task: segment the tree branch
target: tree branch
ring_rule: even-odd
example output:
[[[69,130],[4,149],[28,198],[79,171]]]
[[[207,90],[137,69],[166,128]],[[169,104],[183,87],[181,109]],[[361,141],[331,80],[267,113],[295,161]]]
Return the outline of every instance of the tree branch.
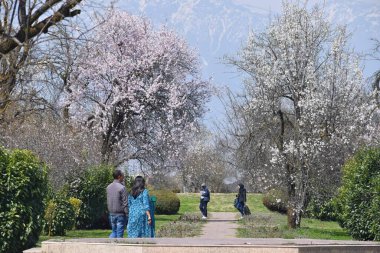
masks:
[[[73,17],[80,14],[80,10],[71,10],[83,0],[71,0],[66,2],[52,15],[46,18],[42,21],[32,26],[29,26],[39,17],[48,10],[55,4],[62,0],[49,0],[42,6],[33,14],[29,20],[29,24],[27,24],[27,27],[21,27],[17,34],[13,37],[6,37],[0,38],[0,58],[11,51],[22,43],[36,36],[41,33],[46,33],[50,27],[58,23],[67,17]]]

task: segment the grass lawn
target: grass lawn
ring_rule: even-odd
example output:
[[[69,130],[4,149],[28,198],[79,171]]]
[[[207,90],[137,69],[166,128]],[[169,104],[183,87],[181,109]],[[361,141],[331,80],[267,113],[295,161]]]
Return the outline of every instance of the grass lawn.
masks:
[[[304,218],[301,222],[301,228],[295,230],[287,228],[287,216],[269,211],[262,203],[262,194],[247,194],[247,203],[252,213],[252,217],[239,222],[240,226],[238,233],[238,237],[267,238],[273,237],[282,238],[299,238],[322,239],[345,240],[353,240],[336,222],[326,222],[313,219]],[[181,214],[188,213],[200,213],[199,208],[199,193],[181,193],[177,195],[181,201],[179,213],[174,215],[156,215],[156,231],[170,222],[178,220]],[[238,211],[234,208],[233,203],[236,193],[227,194],[217,193],[211,193],[211,200],[208,205],[208,211],[213,212],[235,212],[238,216]],[[72,231],[68,231],[66,237],[53,237],[41,236],[39,242],[54,238],[106,238],[110,235],[110,230],[76,230]]]
[[[262,203],[262,194],[247,194],[247,203],[252,213],[252,217],[243,221],[239,221],[240,227],[238,230],[238,237],[261,238],[301,238],[320,239],[343,240],[352,240],[351,236],[339,226],[337,222],[329,222],[313,219],[303,218],[301,221],[301,229],[287,229],[287,216],[277,213],[269,211]],[[238,211],[234,208],[233,203],[236,194],[232,194],[211,193],[211,200],[208,205],[208,210],[212,212],[236,212],[238,216]],[[178,194],[181,200],[180,212],[195,212],[199,211],[199,194],[193,193],[182,194]]]
[[[211,193],[211,200],[208,205],[208,211],[213,212],[234,212],[238,213],[237,209],[233,205],[236,193]],[[181,200],[181,204],[179,212],[181,213],[188,212],[199,212],[199,199],[200,197],[198,193],[181,193],[177,194]],[[263,212],[267,211],[266,207],[263,205],[261,200],[262,196],[261,194],[247,194],[247,204],[253,212]]]

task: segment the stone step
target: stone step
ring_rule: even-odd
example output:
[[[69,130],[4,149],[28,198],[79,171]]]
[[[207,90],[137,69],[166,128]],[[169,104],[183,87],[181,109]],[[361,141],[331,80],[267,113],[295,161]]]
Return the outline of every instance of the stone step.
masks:
[[[32,249],[24,250],[23,253],[43,253],[42,248],[30,248]]]
[[[83,238],[79,239],[67,239],[60,241],[56,240],[42,241],[43,253],[119,253],[214,253],[360,253],[380,253],[380,242],[345,241],[297,239],[261,238],[256,239],[248,238],[229,238],[215,239],[193,238],[129,238],[117,239],[95,238]]]

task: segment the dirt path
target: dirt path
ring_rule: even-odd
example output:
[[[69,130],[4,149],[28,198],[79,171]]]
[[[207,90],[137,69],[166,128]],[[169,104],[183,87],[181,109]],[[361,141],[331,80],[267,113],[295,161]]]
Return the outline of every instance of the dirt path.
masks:
[[[213,212],[209,214],[209,218],[203,228],[202,235],[198,238],[213,239],[232,238],[236,238],[237,228],[238,227],[237,222],[237,218],[236,220],[237,213],[227,212]]]

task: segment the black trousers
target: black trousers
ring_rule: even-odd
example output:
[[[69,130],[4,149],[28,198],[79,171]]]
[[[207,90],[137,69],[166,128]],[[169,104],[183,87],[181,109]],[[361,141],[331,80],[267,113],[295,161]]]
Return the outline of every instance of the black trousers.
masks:
[[[207,217],[207,207],[208,201],[205,201],[201,200],[200,203],[199,207],[201,212],[203,216]]]

